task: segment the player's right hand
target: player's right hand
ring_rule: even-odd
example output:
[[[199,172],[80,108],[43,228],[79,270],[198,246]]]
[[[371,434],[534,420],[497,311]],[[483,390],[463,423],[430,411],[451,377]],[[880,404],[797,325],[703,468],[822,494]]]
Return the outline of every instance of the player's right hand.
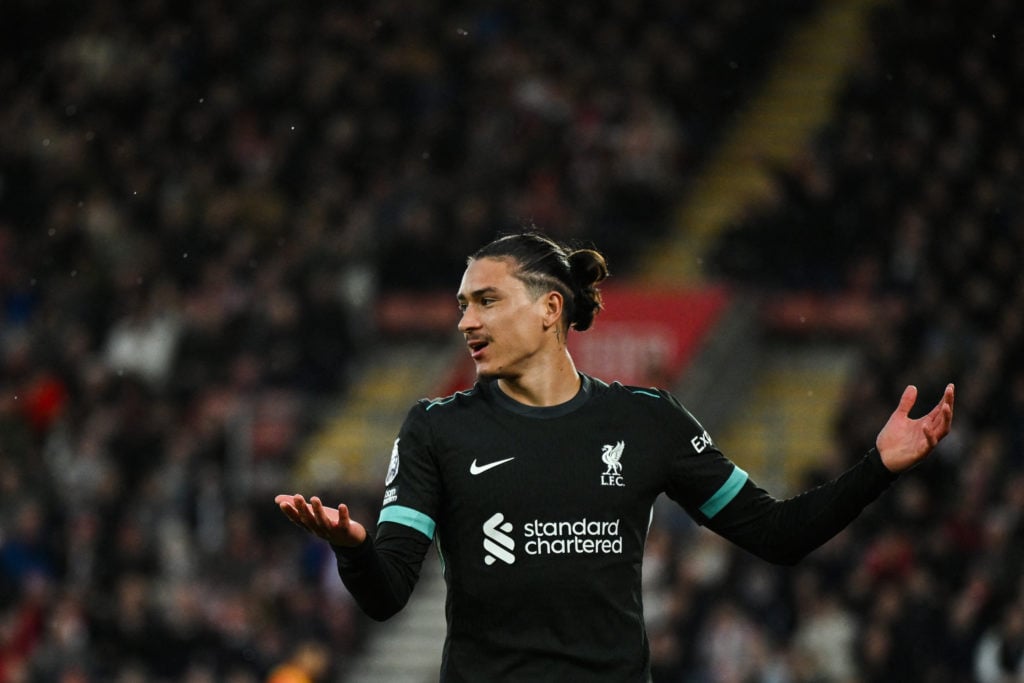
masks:
[[[351,519],[346,504],[340,504],[336,509],[325,507],[319,497],[313,496],[308,503],[301,494],[280,494],[275,497],[275,502],[286,517],[297,525],[334,545],[345,547],[353,547],[359,545],[366,539],[367,533],[363,525]]]

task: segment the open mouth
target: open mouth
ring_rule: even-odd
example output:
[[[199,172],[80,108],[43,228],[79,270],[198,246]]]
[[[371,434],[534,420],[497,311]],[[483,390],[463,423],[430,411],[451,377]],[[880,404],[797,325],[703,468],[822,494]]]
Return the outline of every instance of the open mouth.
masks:
[[[487,341],[481,340],[471,340],[466,343],[473,359],[477,359],[481,357],[484,349],[489,345]]]

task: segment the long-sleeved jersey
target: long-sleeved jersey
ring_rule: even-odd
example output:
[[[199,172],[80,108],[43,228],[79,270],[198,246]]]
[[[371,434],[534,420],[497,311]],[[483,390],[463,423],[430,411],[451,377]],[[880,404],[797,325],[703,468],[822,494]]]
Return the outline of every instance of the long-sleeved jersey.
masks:
[[[432,540],[438,547],[447,586],[447,629],[440,680],[446,683],[466,681],[648,681],[649,657],[641,594],[641,562],[655,498],[663,492],[683,507],[695,520],[769,562],[794,563],[842,529],[894,479],[874,452],[831,483],[784,501],[772,498],[718,450],[710,436],[683,406],[666,391],[611,384],[583,375],[581,391],[569,403],[547,408],[526,407],[503,394],[495,383],[478,382],[472,389],[442,399],[417,403],[410,411],[394,445],[376,535],[355,549],[336,548],[339,572],[361,607],[374,618],[385,619],[406,604]]]

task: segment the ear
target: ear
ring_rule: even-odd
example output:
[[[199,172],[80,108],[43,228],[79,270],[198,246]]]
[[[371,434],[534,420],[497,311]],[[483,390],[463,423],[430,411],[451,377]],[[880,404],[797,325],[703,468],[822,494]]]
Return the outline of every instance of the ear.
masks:
[[[561,324],[564,307],[564,301],[563,297],[559,292],[552,290],[541,297],[539,302],[543,308],[543,322],[546,329],[556,326]]]

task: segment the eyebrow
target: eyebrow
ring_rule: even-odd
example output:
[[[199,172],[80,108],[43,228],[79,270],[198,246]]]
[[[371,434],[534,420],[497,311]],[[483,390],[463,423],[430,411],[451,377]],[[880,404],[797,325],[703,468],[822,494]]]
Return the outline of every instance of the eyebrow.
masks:
[[[489,286],[470,292],[468,297],[461,292],[457,294],[457,300],[461,302],[473,299],[478,299],[483,296],[489,294],[497,294],[498,290],[494,286]]]

